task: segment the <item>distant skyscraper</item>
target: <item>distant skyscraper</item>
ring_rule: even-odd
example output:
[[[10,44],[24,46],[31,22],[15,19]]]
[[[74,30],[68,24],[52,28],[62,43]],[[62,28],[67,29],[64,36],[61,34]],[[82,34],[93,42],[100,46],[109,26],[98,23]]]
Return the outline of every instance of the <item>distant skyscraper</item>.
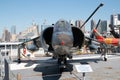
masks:
[[[100,25],[101,29],[101,34],[103,32],[107,32],[107,21],[105,20],[103,21],[101,21],[101,27]]]
[[[110,22],[111,24],[117,26],[115,25],[120,25],[120,14],[114,14],[113,15],[112,14],[110,18],[111,20]]]
[[[75,26],[79,28],[83,25],[84,22],[81,20],[76,20],[75,22]],[[85,27],[83,26],[81,30],[84,32],[85,32]]]
[[[16,26],[14,24],[11,28],[11,34],[16,34]]]
[[[75,21],[75,26],[78,27],[80,27],[80,21],[78,20]]]
[[[92,18],[91,23],[91,30],[96,27],[96,23]]]
[[[98,32],[102,33],[103,32],[107,32],[108,22],[106,20],[102,20],[99,24],[97,29],[98,31]],[[91,30],[97,26],[94,20],[92,18],[91,23]]]
[[[80,20],[80,27],[83,25],[84,21]],[[81,29],[84,33],[85,31],[85,27],[84,25]]]
[[[5,28],[2,35],[2,39],[3,43],[4,41],[9,42],[11,37],[10,32],[6,29]]]
[[[120,14],[118,14],[118,19],[120,22]]]

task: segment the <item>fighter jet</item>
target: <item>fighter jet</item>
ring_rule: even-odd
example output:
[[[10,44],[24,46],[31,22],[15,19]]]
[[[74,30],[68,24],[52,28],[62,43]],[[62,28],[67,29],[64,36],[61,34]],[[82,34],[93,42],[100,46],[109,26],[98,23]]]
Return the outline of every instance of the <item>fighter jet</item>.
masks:
[[[37,38],[30,40],[32,41],[31,44],[29,44],[27,48],[32,51],[37,50],[38,50],[39,47],[42,46],[42,48],[46,51],[52,52],[53,53],[53,57],[57,59],[58,59],[58,64],[63,67],[66,67],[67,62],[67,58],[72,59],[72,55],[71,51],[73,47],[78,47],[80,49],[84,44],[85,37],[83,32],[82,32],[80,28],[75,27],[68,22],[69,21],[63,20],[58,20],[53,26],[49,27],[44,30],[43,31],[40,36],[37,37]],[[102,2],[89,17],[81,27],[83,27],[85,24],[93,15],[101,6],[103,6]],[[20,60],[20,55],[18,58],[18,63]]]
[[[118,46],[120,42],[119,38],[105,38],[95,29],[93,29],[93,32],[97,40],[101,43],[109,44],[114,46]]]
[[[105,45],[120,46],[118,45],[120,45],[119,42],[120,44],[120,39],[118,38],[105,38],[95,29],[93,29],[93,32],[98,42],[101,42],[99,43],[103,44],[104,48],[107,47]],[[104,57],[105,61],[108,60],[106,59],[108,58]],[[105,52],[104,56],[106,56],[106,54]]]
[[[53,58],[54,58],[58,59],[58,63],[61,67],[65,67],[67,63],[67,58],[72,59],[73,54],[72,56],[73,51],[72,53],[72,49],[73,47],[77,48],[76,47],[80,49],[84,44],[85,38],[85,36],[81,29],[70,24],[68,21],[64,20],[60,19],[62,20],[58,20],[55,24],[50,27],[47,28],[41,32],[41,35],[36,38],[32,39],[32,41],[27,40],[29,41],[27,43],[29,44],[26,44],[26,48],[30,51],[34,51],[33,52],[39,49],[39,47],[42,47],[45,51],[53,53]],[[93,48],[95,47],[90,45],[94,45],[90,43],[87,45],[91,48]]]
[[[70,23],[65,20],[60,20],[58,21],[57,21],[55,25],[53,27],[49,27],[45,29],[42,33],[40,39],[42,47],[43,45],[44,50],[49,51],[51,51],[52,52],[54,57],[57,59],[58,59],[58,64],[63,65],[67,64],[66,63],[67,56],[70,60],[72,57],[72,53],[70,52],[73,47],[77,47],[81,48],[84,43],[84,34],[79,28],[75,27],[73,27]]]

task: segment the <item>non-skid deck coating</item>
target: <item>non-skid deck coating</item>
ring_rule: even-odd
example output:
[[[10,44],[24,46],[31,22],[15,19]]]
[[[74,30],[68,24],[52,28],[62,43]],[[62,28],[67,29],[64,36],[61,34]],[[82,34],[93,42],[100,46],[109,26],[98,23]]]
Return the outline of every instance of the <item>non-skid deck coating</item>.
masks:
[[[93,72],[86,73],[86,80],[120,80],[120,55],[112,55],[108,56],[108,60],[107,62],[103,61],[100,57],[100,55],[96,55],[92,54],[93,55],[86,55],[74,56],[73,60],[68,60],[68,64],[67,69],[64,69],[61,73],[57,64],[57,60],[52,59],[49,57],[43,57],[37,58],[30,60],[23,60],[22,63],[18,64],[15,62],[13,62],[10,66],[11,71],[17,76],[17,74],[20,74],[21,76],[21,80],[78,80],[82,79],[82,73],[77,72],[75,65],[83,65],[85,64],[90,65],[93,71]]]

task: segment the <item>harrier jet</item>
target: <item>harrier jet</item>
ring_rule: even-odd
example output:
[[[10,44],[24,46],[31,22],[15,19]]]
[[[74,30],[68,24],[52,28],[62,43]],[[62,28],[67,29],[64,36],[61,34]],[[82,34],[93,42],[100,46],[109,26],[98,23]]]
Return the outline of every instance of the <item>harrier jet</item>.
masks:
[[[85,37],[83,32],[82,32],[80,28],[75,27],[65,20],[59,20],[51,27],[49,27],[44,30],[43,31],[40,36],[36,38],[31,40],[32,41],[30,45],[28,45],[27,49],[28,47],[28,49],[33,51],[38,50],[41,45],[42,47],[45,51],[48,51],[53,53],[53,57],[57,59],[58,59],[58,65],[59,63],[62,67],[66,67],[65,66],[67,62],[66,58],[67,60],[67,58],[71,59],[72,57],[71,49],[74,47],[78,47],[80,49],[84,43]],[[103,6],[102,2],[89,17],[81,27],[83,27],[85,24],[93,15],[101,6]],[[18,61],[20,61],[20,57],[19,56]]]
[[[63,65],[61,64],[66,64],[66,61],[67,57],[71,59],[72,57],[71,49],[74,47],[78,47],[81,48],[84,42],[84,34],[79,28],[75,27],[74,28],[71,24],[64,20],[60,20],[58,21],[57,21],[55,25],[53,27],[49,27],[45,29],[42,33],[40,39],[42,47],[43,45],[44,50],[51,51],[52,51],[53,54],[56,59],[58,59],[58,64]]]

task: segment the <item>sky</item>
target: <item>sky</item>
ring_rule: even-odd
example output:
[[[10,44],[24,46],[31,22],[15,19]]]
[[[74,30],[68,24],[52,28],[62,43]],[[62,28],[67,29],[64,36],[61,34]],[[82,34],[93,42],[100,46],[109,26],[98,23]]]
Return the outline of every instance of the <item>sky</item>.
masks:
[[[17,33],[26,29],[27,29],[27,27],[31,26],[32,22],[36,23],[37,25],[41,26],[44,22],[46,19],[46,24],[49,25],[50,25],[54,23],[58,20],[60,19],[64,19],[68,21],[71,20],[75,21],[76,20],[81,20],[85,21],[90,15],[97,7],[100,3],[103,3],[105,5],[99,9],[91,19],[93,19],[97,22],[99,19],[104,20],[110,20],[110,15],[113,14],[119,14],[120,12],[120,4],[119,6],[120,0],[0,0],[0,34],[2,34],[2,30],[3,32],[4,28],[7,28],[10,32],[12,26],[15,25],[17,29]],[[90,19],[87,24],[86,23],[85,27],[88,31],[90,28]]]

